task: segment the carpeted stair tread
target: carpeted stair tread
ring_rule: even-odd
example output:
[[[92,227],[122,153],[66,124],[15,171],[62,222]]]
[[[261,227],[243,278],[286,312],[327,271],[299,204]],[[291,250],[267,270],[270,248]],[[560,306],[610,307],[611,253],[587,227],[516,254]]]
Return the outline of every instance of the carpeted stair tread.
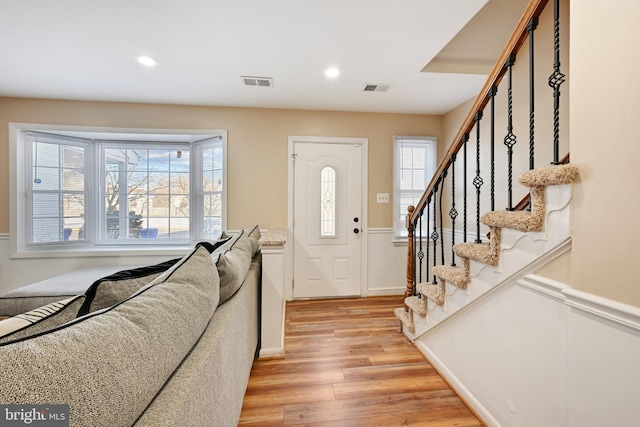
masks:
[[[414,324],[410,313],[406,311],[404,307],[399,307],[394,310],[394,314],[402,323],[407,330],[411,332],[415,332],[415,324]]]
[[[469,259],[464,257],[462,266],[437,266],[433,268],[433,273],[441,279],[463,289],[466,289],[470,281],[469,264]]]
[[[496,229],[501,228],[505,228],[512,229],[524,232],[537,232],[543,230],[545,215],[545,187],[532,187],[530,190],[531,212],[525,211],[496,211],[485,213],[480,219],[483,224]]]
[[[491,227],[491,239],[489,243],[471,243],[469,242],[457,244],[453,247],[454,252],[462,259],[469,259],[484,263],[493,266],[497,266],[499,258],[500,250],[501,228],[497,227]]]
[[[423,296],[434,301],[436,305],[443,305],[445,298],[444,282],[441,284],[421,283],[417,285],[417,289]]]
[[[519,178],[519,182],[526,187],[546,186],[568,184],[573,182],[578,178],[579,174],[578,168],[570,164],[563,165],[553,165],[534,169],[524,173]]]
[[[418,296],[411,296],[404,299],[405,305],[419,315],[423,317],[427,316],[427,300]]]
[[[531,212],[523,211],[493,211],[482,215],[481,222],[487,226],[512,229],[524,232],[537,232],[542,230],[544,222],[544,218]]]

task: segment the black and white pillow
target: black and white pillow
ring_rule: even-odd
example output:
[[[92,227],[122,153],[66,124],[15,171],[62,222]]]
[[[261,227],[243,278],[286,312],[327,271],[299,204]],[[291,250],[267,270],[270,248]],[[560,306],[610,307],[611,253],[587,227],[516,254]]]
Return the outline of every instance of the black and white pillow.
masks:
[[[178,262],[182,258],[177,258],[158,264],[120,271],[111,275],[98,279],[90,286],[86,292],[86,299],[78,315],[82,316],[88,313],[108,307],[124,300],[135,293],[139,289],[147,285]]]
[[[76,318],[79,310],[85,300],[85,295],[81,295],[48,304],[25,313],[14,316],[4,320],[0,321],[0,344],[22,338],[35,335],[62,325]]]

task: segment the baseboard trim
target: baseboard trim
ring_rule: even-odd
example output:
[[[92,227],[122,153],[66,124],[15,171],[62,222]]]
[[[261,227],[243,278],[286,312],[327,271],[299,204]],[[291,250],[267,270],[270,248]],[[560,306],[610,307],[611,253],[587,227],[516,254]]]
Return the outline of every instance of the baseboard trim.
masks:
[[[430,349],[421,342],[415,342],[416,347],[440,375],[461,399],[484,424],[490,427],[500,427],[501,425],[491,414],[475,397],[464,385]]]
[[[378,296],[404,295],[406,288],[402,287],[394,287],[390,288],[385,288],[367,289],[367,296],[371,297]]]

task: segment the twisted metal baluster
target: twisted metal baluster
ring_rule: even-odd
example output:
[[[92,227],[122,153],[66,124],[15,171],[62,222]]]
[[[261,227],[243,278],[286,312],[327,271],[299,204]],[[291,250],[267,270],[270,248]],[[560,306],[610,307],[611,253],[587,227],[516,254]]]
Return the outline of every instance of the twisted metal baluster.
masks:
[[[463,138],[463,187],[463,242],[467,242],[467,181],[467,143],[469,139],[469,133],[464,133]]]
[[[451,157],[452,182],[451,186],[452,190],[452,207],[450,210],[449,215],[452,221],[452,259],[451,266],[456,266],[455,259],[455,253],[453,250],[455,243],[455,221],[458,214],[457,210],[455,208],[455,168],[456,154],[454,153]]]
[[[429,262],[430,244],[427,238],[426,253],[426,264],[425,262],[426,269],[426,273],[425,277],[427,281],[429,277]],[[426,202],[425,208],[427,213],[427,229],[426,227],[427,232],[427,234],[430,229],[430,215],[429,206],[431,202],[431,197],[429,197]]]
[[[419,242],[419,249],[417,253],[418,263],[418,283],[422,283],[422,278],[423,262],[424,256],[422,236],[422,219],[423,211],[420,211],[420,214],[417,220],[418,222],[418,228],[419,232],[417,237]]]
[[[513,133],[513,106],[512,83],[512,68],[515,62],[516,56],[511,54],[504,65],[508,68],[508,113],[507,134],[504,139],[504,144],[508,150],[508,194],[507,192],[508,200],[508,206],[506,210],[513,211],[512,191],[513,169],[513,146],[517,143],[517,138]]]
[[[480,125],[483,115],[483,111],[478,111],[475,115],[474,119],[476,122],[476,175],[473,181],[473,185],[475,186],[476,190],[476,243],[481,243],[482,241],[480,237],[480,201],[481,187],[483,184],[483,180],[480,175]]]
[[[491,211],[495,211],[495,96],[497,93],[497,87],[493,85],[489,92],[491,109],[490,132],[491,143],[490,158],[491,167],[490,174]]]
[[[434,224],[433,231],[431,236],[433,243],[433,265],[436,266],[437,264],[437,242],[438,238],[437,225],[437,201],[438,185],[437,181],[434,188],[433,199],[433,206]],[[432,283],[437,285],[437,278],[435,274],[433,274],[433,278]]]
[[[535,92],[534,65],[534,32],[538,24],[538,17],[533,17],[525,29],[529,34],[529,107],[530,111],[529,116],[529,168],[530,170],[534,169],[534,127],[535,103],[534,96]]]
[[[441,257],[441,261],[442,261],[441,265],[445,265],[444,237],[443,230],[443,204],[442,200],[444,192],[445,185],[444,185],[447,174],[446,168],[441,175],[441,182],[442,188],[440,192],[439,208],[440,230]]]
[[[562,163],[559,160],[559,120],[560,98],[560,87],[565,81],[565,75],[560,70],[560,35],[559,8],[560,10],[559,0],[554,0],[554,70],[549,78],[548,85],[554,89],[553,95],[554,99],[554,129],[553,152],[553,160],[552,164],[558,165]]]

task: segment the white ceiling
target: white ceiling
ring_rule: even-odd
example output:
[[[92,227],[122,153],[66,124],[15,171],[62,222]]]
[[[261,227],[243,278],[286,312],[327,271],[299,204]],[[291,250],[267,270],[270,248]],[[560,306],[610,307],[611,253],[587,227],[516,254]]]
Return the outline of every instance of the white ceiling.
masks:
[[[157,0],[118,0],[98,1],[76,0],[0,0],[3,20],[0,29],[0,96],[224,106],[240,106],[348,111],[443,114],[477,94],[487,75],[421,71],[454,37],[485,4],[487,0]],[[241,75],[273,77],[273,88],[247,87],[242,84]],[[385,83],[393,86],[385,93],[363,92],[364,83]],[[160,62],[156,68],[145,68],[134,60],[140,54],[150,55]],[[323,76],[329,66],[337,66],[342,74],[333,80]]]

